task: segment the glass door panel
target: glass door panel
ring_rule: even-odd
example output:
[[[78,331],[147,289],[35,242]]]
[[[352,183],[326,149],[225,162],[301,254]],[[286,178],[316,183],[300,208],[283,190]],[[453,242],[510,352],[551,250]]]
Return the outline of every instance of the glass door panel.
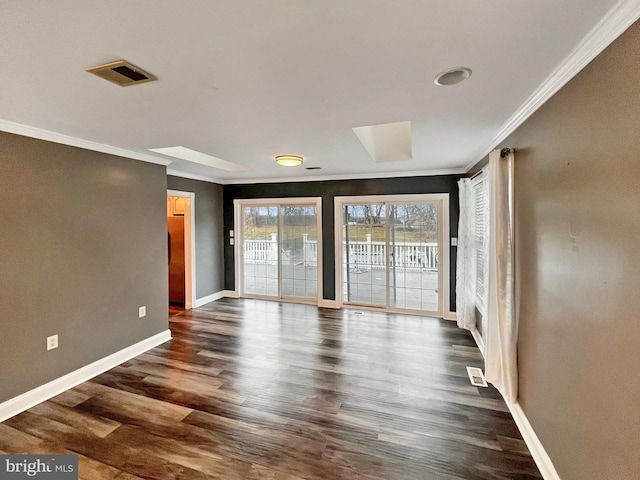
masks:
[[[438,203],[392,204],[388,205],[389,219],[389,249],[390,253],[389,268],[389,305],[394,308],[435,312],[439,311],[438,225],[439,221]]]
[[[364,204],[360,205],[343,205],[343,230],[342,234],[343,248],[343,302],[376,306],[385,306],[387,302],[387,266],[386,243],[386,210],[384,204]]]
[[[280,251],[281,291],[281,297],[317,298],[317,272],[318,266],[317,249],[318,245],[317,230],[317,214],[315,206],[296,206],[289,205],[281,207],[281,247]]]
[[[244,248],[243,254],[244,278],[244,293],[267,296],[279,296],[278,247],[278,206],[256,206],[243,208]]]

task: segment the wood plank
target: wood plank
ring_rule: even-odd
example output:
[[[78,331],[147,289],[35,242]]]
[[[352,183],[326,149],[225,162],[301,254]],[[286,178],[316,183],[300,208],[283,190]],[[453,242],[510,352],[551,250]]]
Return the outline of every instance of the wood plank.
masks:
[[[483,360],[470,334],[449,322],[432,318],[372,312],[357,317],[340,310],[246,299],[222,299],[198,309],[181,312],[170,318],[173,339],[0,425],[0,453],[75,453],[79,455],[81,479],[133,480],[137,479],[320,480],[454,480],[541,479],[540,475],[499,393],[493,387],[482,389],[469,384],[465,366],[483,367]]]

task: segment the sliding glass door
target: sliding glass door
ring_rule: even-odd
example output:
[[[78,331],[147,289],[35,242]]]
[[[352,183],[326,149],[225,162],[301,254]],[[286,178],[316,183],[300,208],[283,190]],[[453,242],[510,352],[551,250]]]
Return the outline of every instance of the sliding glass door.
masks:
[[[318,241],[320,228],[319,223],[319,202],[302,199],[278,201],[240,201],[236,210],[241,216],[239,241],[241,266],[241,295],[250,297],[280,299],[286,299],[317,302],[319,288],[319,254],[321,250]]]
[[[384,201],[362,201],[357,197],[340,200],[340,209],[342,230],[340,250],[342,258],[341,273],[342,302],[346,304],[385,308],[390,310],[409,311],[441,315],[443,310],[442,293],[442,266],[440,262],[441,242],[442,202],[438,199],[430,200],[428,195],[409,200],[394,200],[394,196]]]

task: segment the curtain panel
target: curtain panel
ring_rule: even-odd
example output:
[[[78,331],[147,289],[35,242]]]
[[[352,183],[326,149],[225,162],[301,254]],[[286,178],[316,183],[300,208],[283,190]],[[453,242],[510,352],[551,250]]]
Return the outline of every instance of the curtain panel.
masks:
[[[457,323],[460,328],[471,330],[476,328],[475,310],[476,284],[475,265],[473,252],[474,246],[473,217],[474,211],[471,181],[468,177],[458,181],[460,210],[459,215],[458,240],[456,271],[456,297]]]
[[[518,329],[515,308],[514,236],[514,155],[511,150],[503,159],[500,150],[494,150],[490,155],[489,189],[490,193],[489,208],[489,234],[487,308],[487,332],[485,340],[486,349],[485,354],[486,363],[485,372],[486,379],[499,390],[507,402],[516,403],[518,391],[517,364],[517,341]]]

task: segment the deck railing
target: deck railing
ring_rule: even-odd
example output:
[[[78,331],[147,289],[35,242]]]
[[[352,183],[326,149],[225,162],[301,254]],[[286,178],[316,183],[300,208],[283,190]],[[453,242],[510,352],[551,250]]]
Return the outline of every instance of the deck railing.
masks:
[[[385,268],[388,262],[390,266],[418,269],[436,270],[438,266],[438,252],[437,243],[413,242],[395,242],[387,260],[387,242],[371,241],[371,236],[367,235],[366,240],[358,242],[349,241],[348,260],[349,266],[362,266],[372,268]],[[346,243],[343,241],[343,264],[347,262],[347,252]]]
[[[437,243],[413,242],[396,242],[387,261],[387,247],[385,242],[371,241],[371,235],[367,235],[365,241],[350,241],[347,249],[347,244],[343,240],[343,264],[347,263],[347,252],[350,268],[386,268],[388,260],[390,266],[395,266],[413,269],[438,270],[438,250]],[[278,246],[277,235],[273,233],[271,239],[259,240],[244,240],[244,262],[266,264],[278,264]],[[283,260],[293,263],[317,264],[317,253],[318,249],[317,240],[309,240],[307,234],[303,234],[302,247],[294,251],[282,248],[281,253]]]

